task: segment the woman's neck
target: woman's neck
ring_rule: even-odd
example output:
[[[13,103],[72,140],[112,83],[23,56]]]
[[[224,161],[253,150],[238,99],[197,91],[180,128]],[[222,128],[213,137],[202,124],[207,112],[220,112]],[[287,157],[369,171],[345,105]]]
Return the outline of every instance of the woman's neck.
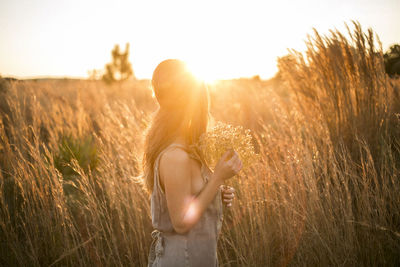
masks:
[[[178,136],[174,141],[174,143],[180,144],[186,146],[187,144],[183,136]]]

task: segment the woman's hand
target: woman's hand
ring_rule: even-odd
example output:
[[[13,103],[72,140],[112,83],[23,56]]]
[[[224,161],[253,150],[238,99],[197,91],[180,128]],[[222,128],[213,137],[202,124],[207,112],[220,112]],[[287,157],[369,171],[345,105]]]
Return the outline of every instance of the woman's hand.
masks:
[[[235,196],[235,190],[233,187],[225,185],[222,185],[221,188],[222,200],[226,207],[231,207]]]
[[[230,149],[224,153],[219,161],[215,167],[214,174],[218,180],[219,178],[221,182],[222,182],[232,177],[238,173],[242,168],[242,163],[237,152],[232,149]]]

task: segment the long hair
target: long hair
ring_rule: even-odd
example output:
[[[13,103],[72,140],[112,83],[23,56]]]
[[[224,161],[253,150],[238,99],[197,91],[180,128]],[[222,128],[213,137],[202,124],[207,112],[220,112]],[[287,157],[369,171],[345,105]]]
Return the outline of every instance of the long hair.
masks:
[[[207,127],[209,118],[209,93],[206,85],[198,80],[187,70],[186,66],[182,61],[174,59],[170,59],[162,62],[157,66],[153,74],[152,81],[152,86],[159,105],[153,116],[151,123],[148,128],[145,137],[144,153],[142,162],[143,176],[142,176],[146,191],[151,194],[154,184],[154,164],[156,159],[160,152],[174,141],[179,135],[183,135],[189,150],[198,155],[199,159],[204,162],[204,157],[196,146],[193,146],[199,139],[202,134],[207,131]]]

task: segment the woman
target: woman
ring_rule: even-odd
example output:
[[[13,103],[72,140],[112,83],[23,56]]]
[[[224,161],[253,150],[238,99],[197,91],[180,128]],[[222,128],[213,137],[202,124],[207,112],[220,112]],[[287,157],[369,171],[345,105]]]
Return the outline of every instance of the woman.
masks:
[[[227,151],[218,162],[213,173],[207,166],[200,150],[194,145],[207,128],[209,113],[209,100],[207,88],[204,84],[195,79],[182,61],[170,59],[162,62],[155,69],[152,79],[152,84],[159,108],[155,114],[153,121],[146,135],[145,148],[143,160],[144,177],[147,189],[151,194],[151,206],[152,224],[155,229],[152,233],[153,240],[149,255],[149,266],[218,266],[217,251],[217,242],[223,218],[221,196],[229,206],[235,194],[232,187],[225,188],[221,185],[240,171],[242,164],[236,151]]]

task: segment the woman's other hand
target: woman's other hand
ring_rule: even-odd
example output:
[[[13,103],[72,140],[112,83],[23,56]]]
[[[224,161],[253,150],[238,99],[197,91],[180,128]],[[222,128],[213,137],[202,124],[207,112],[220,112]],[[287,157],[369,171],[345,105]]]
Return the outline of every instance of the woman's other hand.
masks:
[[[216,178],[221,180],[222,182],[232,177],[238,173],[242,168],[242,163],[237,152],[232,149],[230,149],[225,152],[215,167],[214,174]]]
[[[222,200],[226,207],[231,207],[232,205],[232,203],[235,197],[235,190],[233,187],[225,185],[222,185],[221,188]]]

